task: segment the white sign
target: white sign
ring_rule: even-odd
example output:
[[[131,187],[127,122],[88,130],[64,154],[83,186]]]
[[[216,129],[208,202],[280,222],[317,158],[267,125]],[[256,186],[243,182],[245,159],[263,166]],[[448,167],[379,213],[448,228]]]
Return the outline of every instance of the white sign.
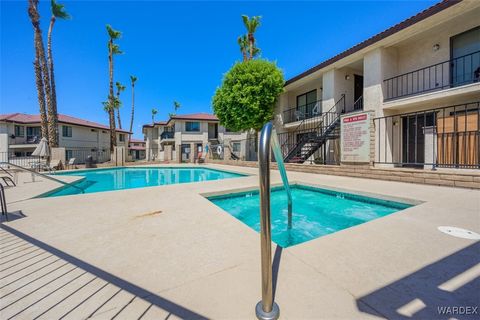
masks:
[[[370,117],[369,113],[354,114],[356,115],[344,116],[341,119],[341,162],[370,162]]]

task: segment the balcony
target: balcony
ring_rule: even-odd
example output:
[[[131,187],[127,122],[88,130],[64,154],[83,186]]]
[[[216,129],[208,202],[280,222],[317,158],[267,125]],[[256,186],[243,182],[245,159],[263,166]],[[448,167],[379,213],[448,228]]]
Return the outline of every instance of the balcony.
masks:
[[[164,131],[160,136],[161,140],[172,139],[174,139],[174,132],[172,131]]]
[[[286,124],[312,118],[320,115],[322,111],[322,100],[318,100],[318,101],[288,109],[283,112],[283,123]]]
[[[442,62],[384,80],[384,85],[385,101],[392,100],[442,90],[479,82],[480,78],[480,50],[476,52]]]

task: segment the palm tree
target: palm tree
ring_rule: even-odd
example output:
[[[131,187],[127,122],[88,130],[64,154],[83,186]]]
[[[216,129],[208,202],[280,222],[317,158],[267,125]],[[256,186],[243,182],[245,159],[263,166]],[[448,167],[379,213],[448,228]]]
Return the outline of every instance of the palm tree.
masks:
[[[153,124],[155,123],[154,118],[155,120],[155,116],[158,112],[157,109],[153,108],[152,109],[151,111],[152,115],[152,124]]]
[[[258,50],[255,50],[255,41],[254,32],[255,34],[257,28],[260,26],[260,22],[261,16],[254,16],[251,18],[245,15],[242,15],[242,19],[245,26],[247,30],[247,36],[249,43],[249,55],[250,53],[249,59],[252,59],[257,53],[258,55]]]
[[[243,35],[238,37],[237,41],[240,47],[240,50],[242,54],[243,60],[244,62],[248,60],[247,51],[249,43],[246,35]]]
[[[34,62],[34,67],[36,82],[37,93],[39,105],[41,122],[41,133],[42,137],[44,137],[48,140],[48,123],[46,110],[45,99],[45,94],[43,82],[41,69],[38,54],[36,51],[36,56]]]
[[[116,85],[117,90],[117,94],[116,98],[117,102],[115,105],[115,109],[117,113],[117,117],[119,129],[122,129],[120,112],[120,108],[122,105],[120,98],[120,93],[126,89],[126,87],[121,84],[121,83],[117,81],[115,85]]]
[[[174,105],[174,109],[176,115],[177,110],[181,107],[181,105],[178,101],[174,101],[173,103]]]
[[[137,81],[137,77],[136,77],[132,75],[130,76],[132,91],[132,104],[131,115],[129,133],[130,131],[129,138],[129,142],[131,138],[131,133],[133,128],[134,114],[134,94],[135,82]]]
[[[118,45],[113,42],[121,37],[121,32],[113,29],[110,25],[106,25],[107,32],[109,37],[108,46],[109,53],[108,57],[109,63],[109,93],[108,97],[109,103],[107,106],[109,116],[110,136],[110,150],[112,153],[116,144],[116,135],[115,120],[115,116],[114,112],[116,103],[115,100],[113,84],[114,69],[113,58],[114,55],[122,53]]]
[[[52,50],[52,33],[54,24],[57,18],[66,20],[70,18],[69,14],[64,10],[64,5],[56,3],[56,0],[51,0],[51,8],[52,14],[48,31],[47,42],[47,54],[49,73],[50,77],[51,91],[52,107],[49,111],[49,116],[50,120],[54,124],[56,131],[54,136],[58,136],[58,115],[56,95],[56,88],[54,76],[54,68]]]
[[[50,118],[54,114],[52,101],[50,76],[47,64],[40,25],[40,16],[38,10],[38,0],[29,0],[28,12],[34,31],[34,35],[35,59],[34,66],[37,79],[40,77],[43,84],[43,91],[39,82],[37,82],[37,92],[40,105],[40,112],[42,120],[42,133],[46,131],[48,126],[48,134],[44,136],[47,137],[49,142],[50,147],[54,147],[58,146],[57,124]],[[45,109],[48,109],[48,121],[44,121],[47,117]],[[42,100],[46,102],[46,108],[43,108]]]

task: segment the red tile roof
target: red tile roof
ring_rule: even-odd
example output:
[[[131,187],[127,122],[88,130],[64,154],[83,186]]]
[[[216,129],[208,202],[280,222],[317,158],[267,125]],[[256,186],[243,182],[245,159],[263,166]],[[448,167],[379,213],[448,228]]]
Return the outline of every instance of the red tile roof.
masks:
[[[176,115],[171,117],[171,119],[188,120],[198,120],[213,121],[217,121],[219,120],[215,115],[207,113],[192,113],[194,114]]]
[[[286,81],[285,85],[288,85],[327,66],[369,46],[417,23],[462,1],[463,0],[444,0],[436,4],[403,21],[375,35],[344,51],[333,57],[328,59],[298,75]]]
[[[167,121],[157,121],[159,122],[154,122],[154,124],[144,124],[143,127],[146,127],[153,128],[154,125],[165,125],[169,122]]]
[[[144,146],[129,146],[129,149],[132,150],[138,150],[143,151],[141,150],[146,150],[146,147]]]
[[[204,113],[194,113],[193,114],[175,115],[170,117],[169,121],[165,121],[155,122],[155,125],[166,125],[170,123],[170,121],[175,120],[187,120],[208,121],[219,121],[219,120],[214,114]],[[153,128],[154,125],[150,124],[146,124],[142,127]]]
[[[132,138],[131,140],[130,138],[130,142],[135,143],[146,143],[144,140],[140,139],[136,139]]]
[[[40,115],[34,115],[19,113],[15,113],[11,114],[0,114],[0,121],[12,122],[26,124],[37,123],[41,123]],[[58,122],[61,123],[70,124],[100,129],[109,130],[109,126],[87,120],[82,119],[66,115],[60,114],[58,116]],[[129,133],[129,130],[117,129],[116,131],[120,132]]]

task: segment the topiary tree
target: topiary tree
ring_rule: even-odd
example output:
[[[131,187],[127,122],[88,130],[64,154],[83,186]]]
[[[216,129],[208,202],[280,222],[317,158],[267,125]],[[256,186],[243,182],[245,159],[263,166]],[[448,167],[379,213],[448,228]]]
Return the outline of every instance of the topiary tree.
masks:
[[[237,62],[224,76],[221,86],[217,89],[213,99],[213,106],[214,112],[220,121],[220,124],[234,131],[246,131],[252,129],[256,131],[260,130],[264,124],[273,119],[274,113],[274,107],[279,95],[283,90],[284,82],[283,72],[277,67],[275,63],[261,59]]]

